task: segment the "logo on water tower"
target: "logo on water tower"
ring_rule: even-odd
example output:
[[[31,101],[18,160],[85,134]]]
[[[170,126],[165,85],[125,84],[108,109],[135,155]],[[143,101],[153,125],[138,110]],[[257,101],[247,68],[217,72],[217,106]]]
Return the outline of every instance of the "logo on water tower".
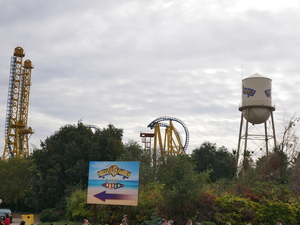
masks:
[[[255,96],[256,90],[249,88],[245,88],[243,85],[243,94],[246,94],[248,98],[249,97],[252,96],[253,98],[254,94]]]
[[[265,93],[267,97],[271,98],[271,89],[267,89],[266,91],[265,89]]]

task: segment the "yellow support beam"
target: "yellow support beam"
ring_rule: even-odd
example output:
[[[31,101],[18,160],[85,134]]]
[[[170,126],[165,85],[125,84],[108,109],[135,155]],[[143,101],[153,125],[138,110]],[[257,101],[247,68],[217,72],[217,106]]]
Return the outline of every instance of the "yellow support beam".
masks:
[[[29,149],[28,142],[30,135],[34,133],[31,127],[27,127],[29,101],[31,81],[31,71],[33,67],[30,60],[26,60],[23,65],[24,50],[20,47],[16,47],[14,53],[12,60],[11,67],[11,74],[8,93],[7,112],[6,119],[5,140],[5,144],[3,153],[2,158],[4,160],[10,157],[24,157],[29,156],[30,152]]]

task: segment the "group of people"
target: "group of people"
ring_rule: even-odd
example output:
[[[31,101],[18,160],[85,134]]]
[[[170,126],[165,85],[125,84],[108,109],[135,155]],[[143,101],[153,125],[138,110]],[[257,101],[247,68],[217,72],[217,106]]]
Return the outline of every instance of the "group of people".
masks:
[[[166,220],[168,219],[163,219],[156,224],[158,225],[176,225],[175,220],[174,219]]]
[[[10,218],[8,214],[4,214],[3,219],[4,220],[0,219],[0,225],[10,225]]]
[[[121,225],[130,225],[130,223],[129,219],[127,215],[124,215],[122,221]],[[88,220],[86,219],[83,220],[83,225],[90,225]]]
[[[176,225],[176,224],[174,219],[169,220],[163,219],[156,224],[158,225]],[[130,222],[127,215],[124,215],[122,221],[121,225],[130,225]],[[90,225],[88,220],[86,219],[83,220],[83,225]],[[187,224],[185,225],[193,225],[192,220],[188,220]],[[280,220],[278,220],[276,224],[277,225],[283,225],[282,221]],[[10,222],[9,224],[1,223],[0,221],[0,225],[6,225],[10,225]],[[201,223],[199,222],[195,222],[195,225],[201,225]],[[26,225],[24,221],[22,221],[20,225]],[[226,225],[231,225],[231,223],[229,222],[227,222]],[[250,223],[246,225],[253,225]],[[22,223],[23,222],[24,222],[23,224]],[[51,223],[50,225],[52,225]]]
[[[283,225],[282,221],[280,220],[279,219],[275,225]],[[192,225],[192,220],[189,220],[187,223],[187,225]],[[195,225],[201,225],[201,223],[199,222],[195,222]],[[229,222],[227,222],[226,225],[231,225],[231,223]],[[246,224],[249,225],[253,225],[250,223]]]
[[[8,214],[6,214],[5,216],[4,214],[4,219],[2,219],[4,220],[0,219],[0,225],[10,225],[11,223],[10,222],[10,218]],[[24,225],[27,223],[25,221],[21,221],[20,224],[20,225]]]

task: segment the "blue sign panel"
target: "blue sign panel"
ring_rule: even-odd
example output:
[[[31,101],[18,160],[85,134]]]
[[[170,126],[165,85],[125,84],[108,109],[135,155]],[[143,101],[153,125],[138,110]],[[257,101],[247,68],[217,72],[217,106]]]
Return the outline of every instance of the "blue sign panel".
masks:
[[[104,161],[91,161],[89,167],[88,190],[87,203],[92,204],[99,204],[122,205],[129,205],[136,206],[138,203],[138,192],[139,170],[139,162],[126,162]]]

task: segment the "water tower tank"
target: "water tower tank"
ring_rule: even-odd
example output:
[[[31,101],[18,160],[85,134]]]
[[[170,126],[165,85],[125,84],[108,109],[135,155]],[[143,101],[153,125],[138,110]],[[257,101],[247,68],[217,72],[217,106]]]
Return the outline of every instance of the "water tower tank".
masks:
[[[271,111],[275,109],[272,105],[271,88],[271,84],[272,80],[257,73],[256,73],[242,80],[242,105],[239,110],[242,111],[243,117],[248,121],[253,124],[257,124],[264,123],[270,117]]]

